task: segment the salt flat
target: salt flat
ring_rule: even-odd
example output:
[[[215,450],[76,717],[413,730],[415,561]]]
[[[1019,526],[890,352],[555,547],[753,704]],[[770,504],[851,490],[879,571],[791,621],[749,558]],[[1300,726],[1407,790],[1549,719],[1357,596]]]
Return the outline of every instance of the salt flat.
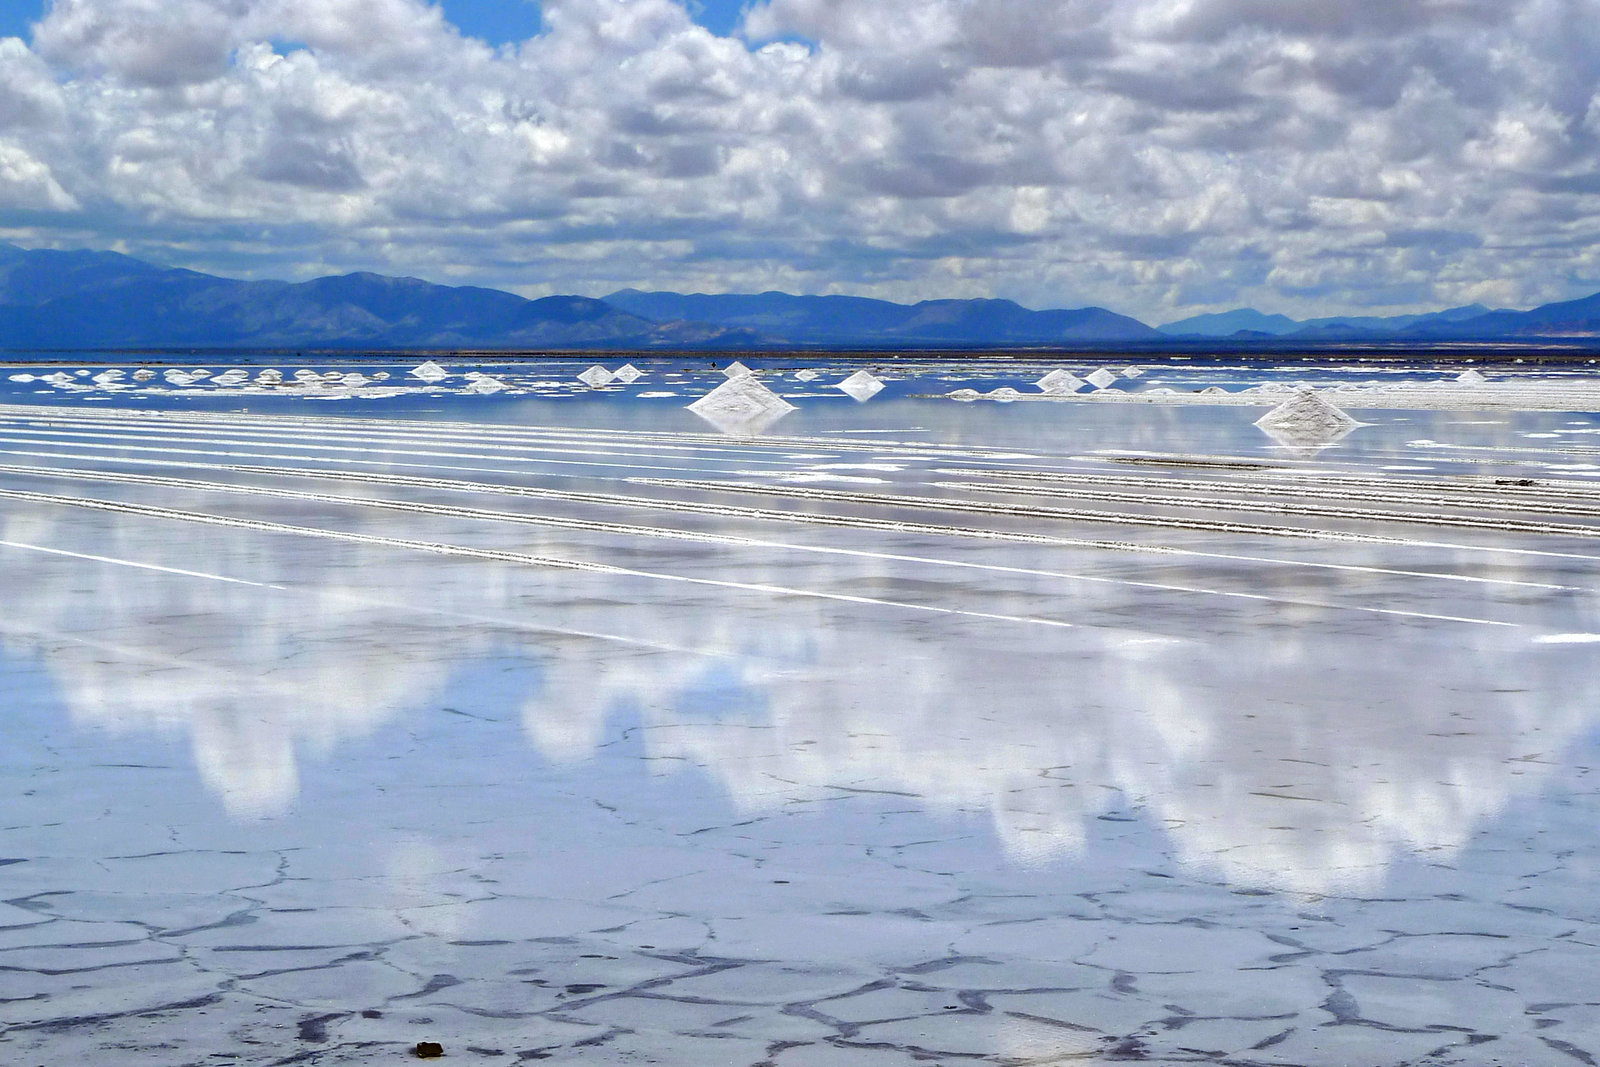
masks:
[[[417,362],[227,370],[187,365],[145,378],[68,365],[0,370],[0,710],[0,1058],[17,1062],[377,1064],[437,1040],[453,1062],[843,1064],[1111,1062],[1332,1065],[1585,1063],[1600,1055],[1595,756],[1600,748],[1600,417],[1547,399],[1585,395],[1585,371],[1483,366],[1494,403],[1430,402],[1480,389],[1434,367],[1117,366],[1101,388],[1046,404],[961,404],[952,391],[1048,396],[1033,384],[1058,364],[862,364],[799,359],[747,368],[786,408],[709,422],[687,407],[731,378],[705,361],[634,359],[626,382],[556,362],[415,371]],[[1326,443],[1254,424],[1302,383],[1336,406],[1355,389],[1412,394],[1414,407],[1373,403]],[[864,368],[885,386],[862,401],[837,387]],[[1200,400],[1278,383],[1272,403]]]

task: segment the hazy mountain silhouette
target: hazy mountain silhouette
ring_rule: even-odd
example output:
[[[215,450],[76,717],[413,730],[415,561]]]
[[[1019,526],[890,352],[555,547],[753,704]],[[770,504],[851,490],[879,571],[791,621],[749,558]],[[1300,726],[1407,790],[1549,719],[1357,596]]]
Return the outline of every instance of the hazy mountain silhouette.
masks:
[[[627,289],[605,296],[607,303],[658,322],[681,320],[702,322],[728,328],[747,328],[797,344],[848,345],[1046,345],[1059,343],[1158,340],[1162,335],[1137,320],[1099,308],[1033,311],[1005,299],[932,300],[911,305],[851,296],[799,296],[778,292],[754,294],[684,294]]]

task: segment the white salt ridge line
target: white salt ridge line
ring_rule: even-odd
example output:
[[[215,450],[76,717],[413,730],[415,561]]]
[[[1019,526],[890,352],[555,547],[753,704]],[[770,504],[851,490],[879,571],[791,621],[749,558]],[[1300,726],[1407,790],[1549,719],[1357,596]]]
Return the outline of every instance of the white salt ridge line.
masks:
[[[677,654],[689,654],[713,658],[725,658],[737,654],[726,649],[692,647],[610,633],[532,623],[519,619],[448,610],[426,605],[358,595],[343,589],[308,588],[260,582],[209,572],[193,571],[119,557],[109,557],[26,543],[0,540],[0,546],[104,564],[253,587],[315,598],[319,603],[334,600],[370,607],[391,609],[413,615],[429,615],[546,635],[576,637]],[[94,646],[113,650],[121,647],[96,642]],[[87,643],[85,639],[56,634],[64,639]],[[8,625],[0,620],[0,630]]]
[[[1600,536],[1600,528],[1577,525],[1520,520],[1363,509],[1280,501],[1254,501],[1207,497],[1179,497],[1155,498],[1145,493],[1127,493],[1106,489],[1038,485],[1029,487],[965,482],[933,483],[937,487],[968,492],[1029,495],[1068,499],[1087,499],[1147,505],[1151,507],[1291,515],[1307,517],[1532,534],[1563,534],[1585,538]]]
[[[240,518],[91,498],[71,497],[0,488],[0,498],[172,520],[237,529],[286,534],[427,553],[442,556],[485,560],[552,569],[677,583],[737,591],[898,609],[952,617],[965,617],[1076,630],[1077,624],[1060,620],[973,611],[774,585],[702,578],[514,552],[412,540]]]
[[[1130,542],[1055,536],[811,512],[778,511],[744,506],[551,489],[538,487],[343,470],[334,471],[235,464],[212,464],[138,457],[114,457],[114,462],[126,465],[144,465],[392,485],[444,491],[516,496],[606,506],[777,522],[795,525],[829,526],[897,533],[910,533],[1053,547],[1065,547],[1321,570],[1558,591],[1589,591],[1577,587],[1441,572],[1311,560],[1289,559]],[[1600,556],[1513,548],[1489,548],[1407,540],[1395,542],[1403,547],[1429,547],[1600,563]],[[96,458],[70,454],[0,449],[0,454],[77,461]],[[438,468],[426,465],[393,464],[468,473],[510,475],[518,472],[479,468]],[[364,462],[330,457],[329,463]]]
[[[1356,494],[1371,501],[1431,505],[1448,503],[1490,510],[1518,511],[1581,508],[1581,514],[1600,514],[1600,484],[1542,478],[1537,486],[1496,485],[1494,481],[1427,481],[1414,477],[1399,478],[1388,476],[1359,477],[1306,475],[1294,481],[1252,480],[1243,475],[1231,480],[1051,471],[1025,472],[1000,469],[936,468],[934,474],[968,477],[998,478],[1027,483],[1103,485],[1189,492],[1214,491],[1315,499]],[[1574,496],[1598,500],[1592,508],[1569,500]]]
[[[1565,634],[1553,634],[1541,635],[1533,639],[1536,644],[1564,645],[1577,645],[1600,644],[1600,634],[1590,633],[1569,633]]]
[[[137,562],[119,558],[77,552],[56,548],[0,539],[0,547],[24,550],[87,561],[117,565],[174,575],[273,590],[285,590],[284,586],[231,577],[217,574],[148,563]]]
[[[1050,570],[950,560],[943,558],[808,545],[721,534],[560,517],[367,498],[182,479],[103,472],[72,471],[50,468],[17,468],[0,466],[0,471],[80,480],[145,485],[322,503],[425,515],[721,545],[731,547],[774,549],[1042,577],[1178,593],[1214,596],[1280,605],[1377,614],[1396,617],[1489,624],[1484,620],[1402,610],[1366,607],[1166,583],[1159,583]]]
[[[293,429],[318,428],[333,424],[392,431],[399,420],[338,415],[300,416],[197,412],[152,412],[129,409],[83,408],[0,404],[0,415],[27,419],[124,418],[134,421],[215,423],[220,425],[255,424]],[[406,419],[405,426],[451,436],[527,438],[582,433],[618,440],[679,442],[686,441],[729,447],[726,436],[720,434],[685,431],[650,431],[610,428],[592,431],[511,426],[501,423],[481,423]],[[923,441],[911,442],[875,440],[854,441],[848,438],[763,435],[761,443],[776,449],[825,446],[830,448],[869,451],[891,450],[928,458],[943,456],[982,459],[1030,459],[1034,456],[1011,449],[985,449]]]
[[[1406,540],[1357,533],[1294,527],[1268,526],[1209,519],[1172,517],[1088,509],[1015,504],[990,504],[980,501],[880,493],[870,494],[847,491],[764,485],[735,482],[705,482],[637,477],[627,479],[630,483],[668,488],[686,488],[704,491],[777,496],[881,506],[940,510],[1007,517],[1052,519],[1241,534],[1256,534],[1318,540],[1379,544],[1409,544]],[[1593,536],[1600,531],[1547,524],[1549,528],[1505,530],[1509,532],[1562,533],[1581,538]],[[1474,527],[1501,531],[1501,525]]]

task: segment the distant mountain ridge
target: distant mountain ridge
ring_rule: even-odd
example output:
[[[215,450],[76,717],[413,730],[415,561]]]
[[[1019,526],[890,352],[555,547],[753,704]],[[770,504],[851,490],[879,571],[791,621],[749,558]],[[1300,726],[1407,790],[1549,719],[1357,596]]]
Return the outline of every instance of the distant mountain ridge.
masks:
[[[1479,303],[1434,313],[1384,317],[1362,316],[1339,316],[1298,321],[1282,314],[1268,315],[1247,307],[1228,312],[1196,316],[1159,326],[1158,331],[1169,336],[1221,338],[1235,337],[1242,333],[1305,339],[1352,337],[1379,334],[1397,334],[1407,331],[1425,332],[1439,326],[1473,321],[1491,313],[1491,309]]]
[[[996,345],[1042,345],[1055,343],[1159,340],[1162,335],[1140,321],[1100,308],[1032,311],[1006,299],[932,300],[910,305],[854,296],[799,296],[778,292],[754,294],[685,294],[624,289],[603,298],[612,305],[654,321],[696,321],[727,328],[747,328],[797,344]]]
[[[810,296],[773,292],[754,294],[685,294],[624,289],[605,298],[558,296],[532,299],[485,287],[439,285],[413,278],[356,273],[301,282],[246,281],[159,266],[113,252],[29,250],[0,242],[0,349],[108,349],[149,347],[561,349],[850,347],[883,348],[1061,347],[1081,344],[1147,346],[1242,342],[1434,341],[1600,337],[1600,294],[1523,311],[1495,310],[1474,305],[1423,315],[1298,320],[1248,309],[1182,319],[1157,329],[1103,308],[1032,310],[1003,299],[930,300],[911,305],[855,296]]]
[[[534,300],[487,288],[440,286],[417,279],[358,273],[297,283],[227,279],[186,270],[158,267],[117,253],[33,251],[0,244],[0,348],[117,348],[146,346],[510,348],[635,347],[748,344],[761,340],[749,333],[690,325],[664,327],[592,298],[560,295]]]

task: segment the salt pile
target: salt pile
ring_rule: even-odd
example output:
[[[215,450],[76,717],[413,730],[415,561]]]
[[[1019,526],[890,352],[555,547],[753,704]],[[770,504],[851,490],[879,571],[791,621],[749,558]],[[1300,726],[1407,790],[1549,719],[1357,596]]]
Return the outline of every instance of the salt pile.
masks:
[[[504,383],[490,376],[480,374],[472,381],[471,385],[467,387],[466,392],[481,395],[492,395],[504,391],[508,388]]]
[[[1142,368],[1135,366],[1131,366],[1122,370],[1121,375],[1123,378],[1131,380],[1143,376],[1144,372]]]
[[[314,371],[307,369],[302,369],[294,372],[294,378],[299,381],[307,385],[321,382],[321,375]]]
[[[125,372],[119,369],[108,369],[93,376],[93,380],[102,386],[110,386],[119,383],[125,376]]]
[[[1047,374],[1036,382],[1037,387],[1041,392],[1052,395],[1065,395],[1074,393],[1081,389],[1084,384],[1083,380],[1070,372],[1063,369],[1057,369]]]
[[[170,384],[182,387],[192,385],[197,379],[193,374],[177,369],[169,369],[163,374],[164,379]]]
[[[840,390],[859,402],[866,402],[883,390],[885,386],[883,382],[866,370],[860,370],[836,386]]]
[[[213,379],[213,385],[229,388],[243,384],[248,379],[248,372],[234,368],[219,375]]]
[[[726,377],[730,379],[735,379],[754,375],[752,370],[739,361],[735,361],[722,371]]]
[[[429,360],[411,370],[410,375],[428,384],[434,384],[448,377],[448,372],[440,365],[433,361]]]
[[[1301,388],[1293,397],[1258,420],[1255,424],[1280,443],[1292,448],[1314,450],[1336,443],[1361,424],[1309,388]]]
[[[591,388],[598,389],[610,384],[614,381],[616,376],[610,371],[601,365],[595,365],[590,367],[578,376],[578,379]]]
[[[283,380],[283,375],[281,371],[272,368],[268,368],[260,371],[257,376],[256,383],[265,386],[275,386],[281,384]]]
[[[816,371],[808,369],[803,369],[795,374],[795,378],[802,382],[811,382],[817,380],[821,375]]]
[[[9,376],[10,381],[18,383],[31,383],[36,380],[34,375],[26,373],[16,373]]]
[[[1465,385],[1481,385],[1487,383],[1488,379],[1481,373],[1475,369],[1468,369],[1458,376],[1456,381]]]
[[[146,368],[142,368],[135,371],[132,376],[135,381],[143,382],[148,381],[156,377],[155,372]]]
[[[1022,394],[1014,388],[1010,387],[999,387],[987,394],[989,398],[997,402],[1004,403],[1011,403],[1018,399]]]
[[[1117,374],[1103,366],[1087,376],[1086,381],[1097,390],[1103,390],[1107,388],[1117,380]]]
[[[637,381],[643,376],[643,372],[630,363],[618,369],[614,374],[614,379],[626,385],[630,385]]]
[[[731,378],[703,397],[688,406],[689,410],[725,433],[739,435],[752,435],[760,433],[795,408],[750,375]]]

